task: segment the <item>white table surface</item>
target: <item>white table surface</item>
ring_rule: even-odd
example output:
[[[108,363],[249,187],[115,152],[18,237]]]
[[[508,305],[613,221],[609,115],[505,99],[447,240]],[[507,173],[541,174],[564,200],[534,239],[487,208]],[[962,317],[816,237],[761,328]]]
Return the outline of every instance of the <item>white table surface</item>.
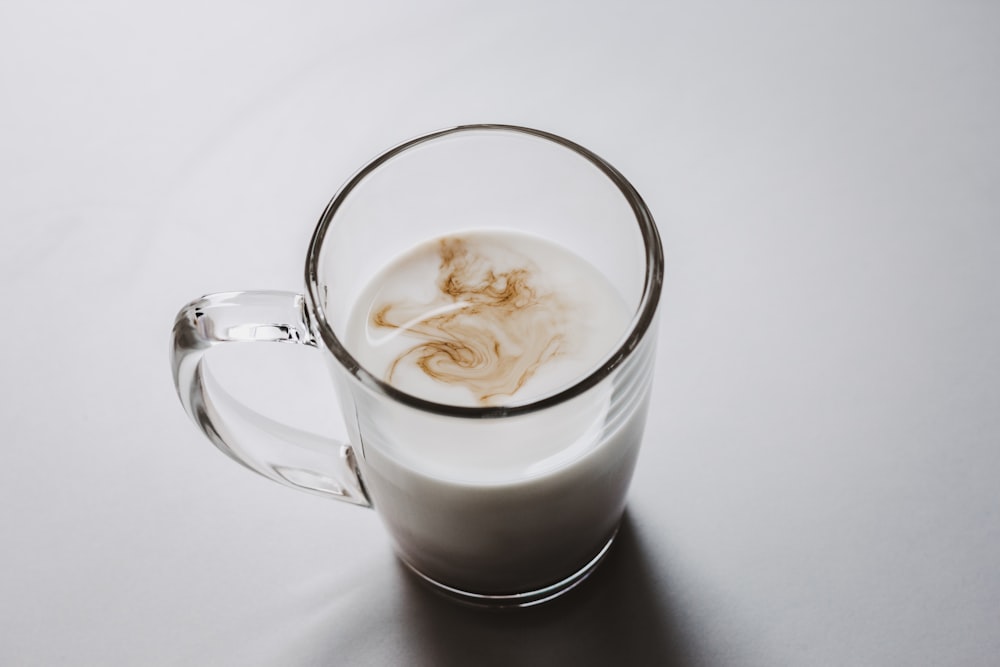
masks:
[[[0,502],[0,665],[364,665],[575,664],[688,665],[996,665],[1000,655],[1000,5],[989,1],[667,2],[59,2],[6,1],[0,7],[0,299],[3,309]],[[167,365],[168,332],[178,307],[204,292],[264,288],[301,290],[305,244],[326,201],[350,174],[382,149],[425,131],[467,122],[505,122],[544,128],[580,142],[615,164],[641,191],[659,221],[667,257],[654,402],[622,540],[593,581],[553,605],[515,615],[475,612],[432,597],[401,571],[372,512],[283,489],[236,466],[208,443],[180,410]],[[327,423],[322,372],[297,356],[265,365],[284,379],[273,403],[280,415]]]

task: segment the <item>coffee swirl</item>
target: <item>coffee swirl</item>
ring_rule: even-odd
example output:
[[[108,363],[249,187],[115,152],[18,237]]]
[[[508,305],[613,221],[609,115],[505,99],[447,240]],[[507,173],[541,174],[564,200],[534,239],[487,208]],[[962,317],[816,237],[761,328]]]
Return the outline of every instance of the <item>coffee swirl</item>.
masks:
[[[525,257],[512,266],[502,266],[484,249],[480,250],[461,237],[445,237],[438,241],[439,267],[434,301],[427,303],[392,301],[379,305],[370,312],[373,327],[397,329],[403,335],[420,340],[392,360],[385,375],[386,381],[391,383],[402,365],[411,364],[436,381],[468,388],[480,404],[489,405],[501,397],[513,395],[545,364],[565,352],[569,332],[568,303],[556,293],[545,289],[537,278],[538,267]]]

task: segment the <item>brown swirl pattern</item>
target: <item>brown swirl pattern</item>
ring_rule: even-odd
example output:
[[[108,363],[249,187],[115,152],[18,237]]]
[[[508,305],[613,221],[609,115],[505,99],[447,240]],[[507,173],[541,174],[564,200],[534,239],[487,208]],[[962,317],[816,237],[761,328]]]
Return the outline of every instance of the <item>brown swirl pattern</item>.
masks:
[[[391,383],[401,364],[413,364],[434,380],[467,387],[481,404],[490,405],[500,397],[514,395],[545,363],[562,354],[567,334],[567,307],[557,294],[540,288],[537,283],[537,267],[526,258],[519,266],[499,268],[485,252],[461,237],[445,237],[438,242],[440,262],[436,285],[439,291],[432,303],[389,302],[373,309],[370,322],[376,327],[399,329],[402,334],[420,340],[391,362],[384,379]]]

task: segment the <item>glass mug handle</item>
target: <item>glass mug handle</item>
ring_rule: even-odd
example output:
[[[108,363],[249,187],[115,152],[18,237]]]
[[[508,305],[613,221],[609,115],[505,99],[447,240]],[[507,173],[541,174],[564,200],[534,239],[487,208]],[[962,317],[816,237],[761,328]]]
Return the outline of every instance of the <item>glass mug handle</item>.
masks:
[[[189,303],[178,313],[172,332],[171,361],[175,386],[184,409],[204,433],[219,449],[244,466],[274,481],[290,487],[364,506],[371,506],[359,477],[352,446],[277,422],[253,410],[233,397],[213,378],[206,364],[206,352],[221,344],[255,342],[295,343],[319,352],[315,336],[311,330],[304,296],[295,293],[280,291],[249,291],[211,294]]]

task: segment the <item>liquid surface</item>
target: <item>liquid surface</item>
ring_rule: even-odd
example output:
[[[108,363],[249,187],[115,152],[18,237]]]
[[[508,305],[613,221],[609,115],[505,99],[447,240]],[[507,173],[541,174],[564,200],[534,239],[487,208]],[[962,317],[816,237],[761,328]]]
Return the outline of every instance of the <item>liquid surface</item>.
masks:
[[[564,388],[593,370],[612,351],[627,328],[629,314],[620,296],[595,268],[577,256],[550,242],[525,234],[494,231],[476,231],[440,238],[421,244],[385,267],[363,291],[348,320],[347,347],[365,368],[403,391],[436,402],[467,406],[522,404]]]

